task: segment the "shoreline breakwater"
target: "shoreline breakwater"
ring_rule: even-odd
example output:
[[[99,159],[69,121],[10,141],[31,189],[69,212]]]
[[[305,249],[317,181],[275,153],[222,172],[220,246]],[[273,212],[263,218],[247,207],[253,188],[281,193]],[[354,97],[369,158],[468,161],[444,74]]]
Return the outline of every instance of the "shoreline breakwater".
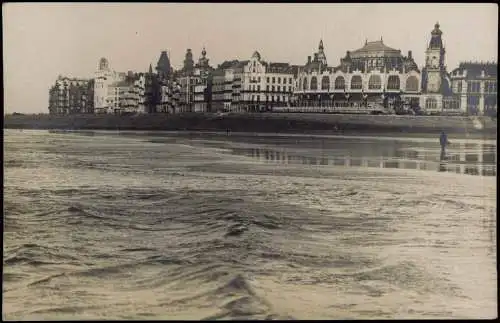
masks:
[[[29,115],[19,114],[4,115],[4,128],[9,129],[81,130],[125,130],[166,131],[221,131],[244,132],[322,134],[331,133],[360,133],[400,133],[404,134],[421,133],[436,134],[443,130],[450,134],[479,137],[496,138],[497,126],[497,120],[489,117],[426,116],[366,115],[327,114],[303,113],[231,113],[227,114],[199,113],[159,114],[123,115],[93,115],[89,114],[71,115],[60,115],[38,114]]]

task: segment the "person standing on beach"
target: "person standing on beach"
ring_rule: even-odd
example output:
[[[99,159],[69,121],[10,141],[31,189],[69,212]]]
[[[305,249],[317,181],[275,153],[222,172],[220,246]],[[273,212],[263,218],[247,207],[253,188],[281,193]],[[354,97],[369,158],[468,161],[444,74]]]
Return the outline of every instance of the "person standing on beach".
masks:
[[[450,142],[448,141],[446,133],[443,131],[441,131],[440,140],[441,149],[441,153],[440,160],[442,160],[446,159],[446,146],[450,144]]]

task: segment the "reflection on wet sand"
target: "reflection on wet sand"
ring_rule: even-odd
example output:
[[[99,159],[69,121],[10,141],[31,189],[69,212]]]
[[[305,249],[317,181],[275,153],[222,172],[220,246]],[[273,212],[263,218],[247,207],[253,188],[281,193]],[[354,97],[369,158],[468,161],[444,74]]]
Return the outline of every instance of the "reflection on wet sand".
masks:
[[[315,156],[308,155],[312,150],[307,153],[300,153],[287,148],[233,148],[233,154],[248,156],[263,162],[270,162],[284,164],[296,164],[326,166],[362,167],[371,168],[391,168],[421,170],[448,172],[463,174],[485,176],[496,176],[496,146],[491,144],[477,143],[458,143],[451,149],[447,149],[445,159],[440,161],[440,150],[437,146],[433,148],[425,147],[400,147],[392,150],[385,147],[378,154],[369,154],[369,156],[359,156],[359,151],[352,153],[348,151],[343,152],[318,150]]]

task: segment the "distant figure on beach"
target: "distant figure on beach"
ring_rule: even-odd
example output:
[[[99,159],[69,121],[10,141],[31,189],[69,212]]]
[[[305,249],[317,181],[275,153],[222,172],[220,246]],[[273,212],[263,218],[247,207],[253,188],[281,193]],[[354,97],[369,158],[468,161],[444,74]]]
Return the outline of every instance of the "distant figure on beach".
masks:
[[[446,146],[450,144],[450,143],[448,140],[446,133],[443,131],[441,131],[440,140],[441,149],[441,153],[440,160],[445,160],[446,158]]]

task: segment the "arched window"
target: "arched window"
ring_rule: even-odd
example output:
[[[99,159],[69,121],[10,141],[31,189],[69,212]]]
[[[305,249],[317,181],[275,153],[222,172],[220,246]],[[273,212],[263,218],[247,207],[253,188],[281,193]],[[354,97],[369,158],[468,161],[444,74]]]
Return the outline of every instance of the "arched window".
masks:
[[[307,79],[308,78],[304,77],[303,84],[303,90],[307,90],[307,86],[308,82],[307,84]]]
[[[399,76],[395,75],[391,75],[390,77],[389,75],[387,89],[392,90],[399,90],[400,88],[400,81]]]
[[[417,92],[418,90],[418,79],[417,77],[412,75],[413,76],[408,77],[408,78],[406,81],[406,91]]]
[[[434,98],[427,98],[425,104],[426,110],[436,110],[437,108],[437,100]]]
[[[362,89],[362,80],[361,76],[357,75],[356,75],[351,78],[351,89]]]
[[[334,86],[335,84],[335,89],[345,89],[345,80],[343,76],[339,76],[335,79]]]
[[[330,80],[328,76],[324,76],[322,77],[321,88],[323,90],[328,90],[330,86]]]
[[[317,90],[317,85],[318,87],[317,81],[317,77],[313,76],[311,79],[310,88],[312,90]]]
[[[299,79],[298,82],[298,88],[301,89],[302,89],[302,79]]]
[[[382,85],[381,77],[378,75],[371,75],[369,79],[368,89],[381,89]]]

